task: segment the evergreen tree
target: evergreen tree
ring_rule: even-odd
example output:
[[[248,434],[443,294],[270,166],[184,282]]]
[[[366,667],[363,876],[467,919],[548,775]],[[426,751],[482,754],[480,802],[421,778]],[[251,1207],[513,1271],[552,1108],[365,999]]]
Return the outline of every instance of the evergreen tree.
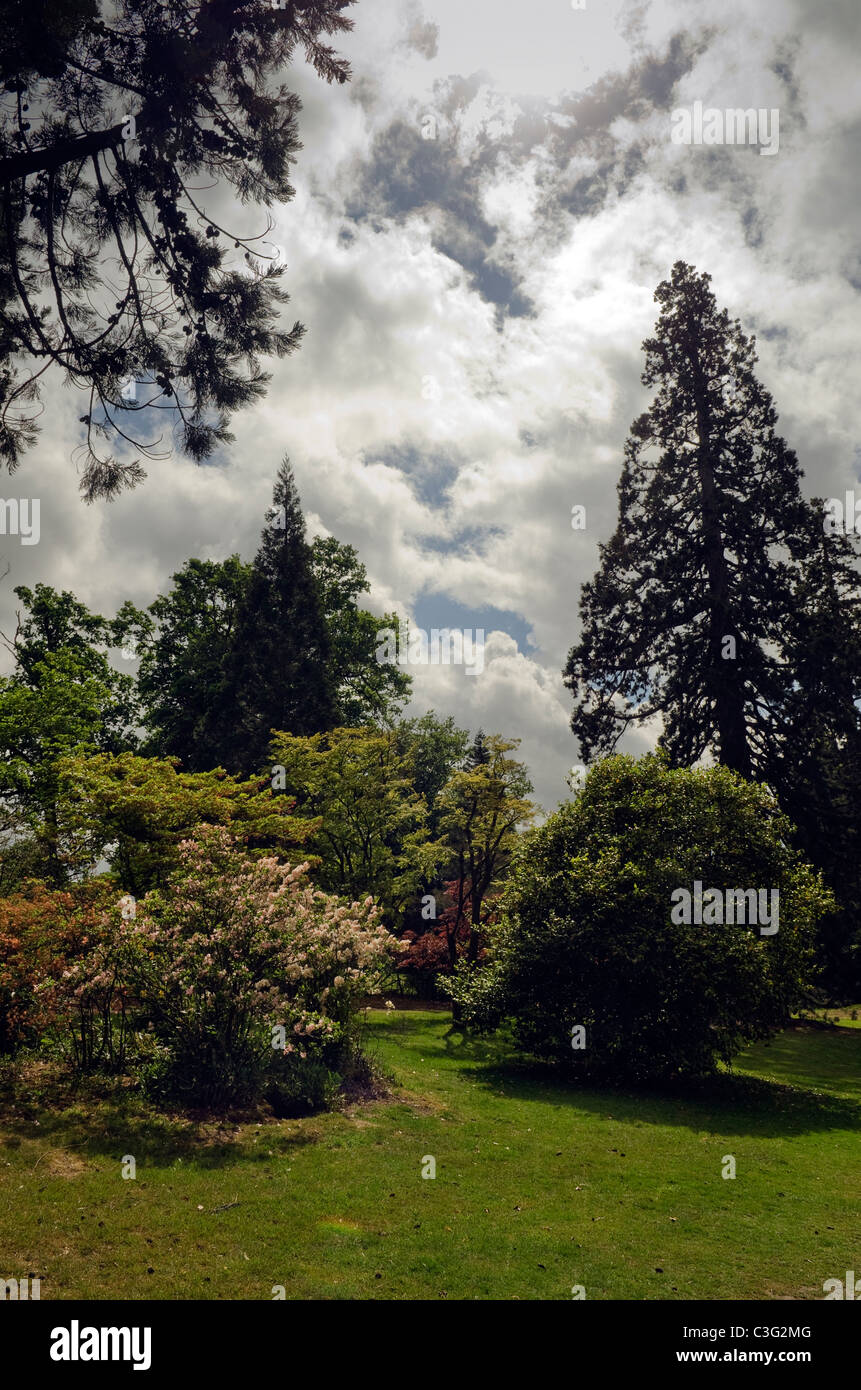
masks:
[[[337,723],[345,727],[392,723],[410,696],[412,678],[396,664],[376,660],[381,630],[397,626],[397,616],[392,613],[378,617],[357,605],[358,594],[370,590],[366,570],[353,546],[340,542],[333,536],[316,539],[311,546],[312,568],[318,584],[331,648],[331,669],[336,698]]]
[[[491,751],[488,745],[488,741],[483,728],[479,728],[473,741],[466,755],[465,768],[469,770],[488,765],[491,760]]]
[[[100,448],[99,439],[125,440],[146,456],[158,453],[153,442],[135,438],[134,411],[174,409],[184,452],[199,462],[227,439],[230,414],[265,392],[262,356],[284,356],[298,348],[304,328],[280,326],[283,269],[260,237],[249,237],[210,220],[218,206],[287,204],[294,194],[289,175],[297,154],[299,98],[279,79],[298,51],[324,81],[345,83],[351,70],[325,40],[353,27],[343,13],[351,0],[244,4],[229,0],[188,0],[178,5],[149,0],[0,0],[0,412],[0,463],[13,471],[38,434],[38,399],[46,366],[54,365],[85,395],[82,488],[88,501],[136,484],[144,474],[139,460],[123,461]],[[138,381],[140,400],[126,391],[130,379]]]
[[[304,518],[289,461],[285,459],[278,473],[271,509],[237,618],[230,651],[216,736],[225,765],[232,771],[255,772],[265,764],[274,731],[308,736],[332,728],[335,722],[336,703],[330,666],[331,648],[319,587],[313,570],[311,549],[305,538]]]
[[[576,699],[572,723],[585,759],[611,751],[627,726],[660,716],[664,725],[660,740],[677,765],[692,765],[707,751],[744,776],[762,775],[770,763],[787,681],[785,655],[795,588],[809,541],[809,511],[800,494],[797,457],[775,431],[776,415],[770,395],[754,376],[755,345],[716,303],[709,276],[680,261],[655,293],[661,308],[655,336],[646,340],[643,384],[659,388],[650,409],[632,424],[619,489],[619,522],[613,538],[600,548],[600,572],[582,589],[582,637],[570,653],[564,676]]]
[[[857,785],[861,762],[861,591],[857,538],[826,530],[822,502],[802,499],[797,458],[775,431],[776,415],[770,396],[754,376],[754,344],[715,302],[708,277],[679,261],[654,297],[662,305],[655,336],[645,342],[644,384],[659,387],[654,402],[631,428],[619,490],[619,522],[613,538],[601,548],[600,572],[582,590],[582,636],[570,654],[564,678],[576,697],[572,725],[585,759],[610,752],[629,725],[662,719],[661,742],[676,765],[689,766],[707,753],[741,774],[768,782],[794,826],[798,845],[825,875],[840,905],[820,926],[820,961],[833,988],[853,989],[861,973],[858,851],[861,829]]]
[[[177,756],[186,770],[205,771],[234,758],[232,718],[226,703],[237,698],[234,663],[241,665],[244,654],[234,649],[237,641],[247,639],[248,603],[252,578],[259,584],[259,569],[234,555],[221,562],[191,558],[172,577],[171,590],[157,598],[144,615],[126,604],[120,615],[133,630],[140,654],[138,687],[150,736],[145,750],[158,756]],[[397,666],[376,660],[379,630],[397,623],[395,615],[376,616],[357,606],[357,594],[369,588],[364,567],[353,548],[329,536],[310,545],[311,569],[319,593],[329,644],[328,667],[335,700],[332,722],[340,726],[385,725],[393,722],[408,697],[412,679]],[[271,529],[280,535],[281,512],[276,507]],[[237,637],[240,617],[245,625],[243,639]]]
[[[219,746],[227,664],[239,614],[253,568],[234,555],[222,562],[189,559],[173,576],[170,593],[158,597],[138,622],[142,654],[137,683],[150,736],[145,751],[163,757],[179,757],[185,771],[206,771],[217,765],[223,750]]]
[[[820,930],[820,959],[826,983],[839,994],[854,996],[861,983],[861,799],[858,794],[861,772],[861,593],[857,565],[857,536],[824,534],[822,502],[810,507],[809,548],[785,639],[789,674],[781,711],[782,735],[771,746],[767,778],[796,829],[796,840],[805,855],[821,870],[838,900],[838,909],[823,920]]]

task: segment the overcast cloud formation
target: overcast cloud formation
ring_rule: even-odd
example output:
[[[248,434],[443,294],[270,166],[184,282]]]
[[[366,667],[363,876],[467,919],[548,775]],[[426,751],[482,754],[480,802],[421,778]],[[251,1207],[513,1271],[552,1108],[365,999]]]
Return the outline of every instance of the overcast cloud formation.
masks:
[[[14,626],[13,584],[51,583],[109,615],[127,598],[147,606],[188,556],[252,558],[281,456],[291,456],[311,534],[331,534],[356,546],[370,574],[374,611],[394,608],[420,625],[486,629],[485,671],[469,677],[462,667],[414,667],[413,713],[432,707],[466,726],[517,736],[545,809],[566,795],[565,772],[580,759],[560,672],[578,630],[577,598],[616,522],[616,488],[628,426],[647,405],[640,346],[655,322],[654,288],[680,257],[711,273],[718,302],[757,336],[760,376],[774,397],[782,433],[799,455],[808,495],[839,496],[859,479],[861,408],[856,382],[861,302],[857,162],[861,99],[857,74],[861,13],[857,0],[736,0],[720,5],[693,0],[532,0],[528,6],[492,0],[359,0],[352,13],[356,28],[339,46],[353,64],[353,83],[330,89],[302,66],[291,77],[304,102],[295,201],[280,210],[267,252],[286,261],[287,323],[299,317],[309,330],[299,354],[275,364],[267,400],[233,419],[235,445],[202,469],[179,457],[148,464],[148,482],[113,503],[81,504],[72,457],[83,399],[57,381],[47,390],[42,439],[2,495],[41,498],[40,545],[0,538],[10,573],[0,587],[0,627]],[[755,147],[673,145],[669,113],[699,100],[706,106],[779,109],[779,152],[764,158]],[[211,203],[232,228],[264,227],[265,217]],[[573,505],[586,506],[587,530],[571,530]],[[625,745],[642,751],[651,741],[643,733]]]

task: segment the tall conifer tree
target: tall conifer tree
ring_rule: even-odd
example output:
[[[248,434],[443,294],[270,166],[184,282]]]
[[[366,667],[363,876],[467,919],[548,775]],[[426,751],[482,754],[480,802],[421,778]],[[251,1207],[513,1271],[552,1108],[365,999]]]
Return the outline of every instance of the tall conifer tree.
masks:
[[[797,841],[834,888],[841,908],[822,925],[820,959],[832,984],[852,988],[861,977],[861,922],[857,852],[861,837],[857,780],[861,762],[861,587],[857,535],[830,534],[821,501],[803,499],[797,457],[775,430],[777,417],[770,395],[756,378],[754,342],[716,303],[708,276],[679,261],[654,295],[661,308],[654,336],[646,340],[643,384],[658,387],[652,406],[632,424],[619,488],[619,519],[614,536],[600,548],[601,568],[581,594],[582,633],[563,674],[576,699],[571,722],[585,760],[611,751],[627,728],[657,718],[664,724],[660,740],[675,764],[688,767],[705,754],[770,786],[795,826]]]
[[[220,741],[231,770],[253,773],[265,764],[274,730],[305,736],[328,729],[334,724],[335,703],[330,670],[330,648],[319,588],[312,567],[311,549],[306,540],[304,519],[290,464],[286,458],[279,470],[271,508],[236,625],[226,676]]]
[[[839,995],[855,997],[861,984],[861,665],[861,583],[857,565],[859,542],[856,534],[824,534],[822,501],[810,504],[809,545],[786,636],[787,676],[781,711],[781,736],[772,743],[767,779],[796,828],[798,845],[822,872],[839,901],[839,911],[828,915],[820,927],[820,962],[825,972],[825,982]]]
[[[786,683],[785,654],[794,587],[799,582],[809,531],[809,507],[801,498],[797,457],[775,430],[777,416],[769,393],[756,378],[754,343],[716,302],[708,276],[679,260],[654,295],[661,308],[655,335],[645,341],[644,385],[658,387],[651,407],[632,424],[619,488],[619,522],[613,538],[600,548],[601,569],[581,593],[582,636],[570,653],[564,676],[576,699],[571,727],[579,738],[584,759],[611,751],[627,727],[658,716],[664,721],[661,742],[678,765],[692,765],[707,751],[744,776],[762,775],[770,760]]]

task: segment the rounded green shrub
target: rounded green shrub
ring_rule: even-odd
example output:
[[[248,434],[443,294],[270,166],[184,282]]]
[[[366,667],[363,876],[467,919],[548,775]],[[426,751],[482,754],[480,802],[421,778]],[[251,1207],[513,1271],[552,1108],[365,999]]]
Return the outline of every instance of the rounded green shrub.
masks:
[[[578,796],[525,837],[514,864],[486,968],[461,972],[449,986],[467,1026],[486,1031],[509,1019],[519,1044],[533,1055],[558,1061],[583,1076],[623,1081],[662,1080],[710,1073],[745,1045],[779,1031],[808,986],[813,956],[813,924],[831,903],[819,877],[790,846],[791,828],[766,790],[722,768],[672,769],[663,755],[609,757],[592,767]]]

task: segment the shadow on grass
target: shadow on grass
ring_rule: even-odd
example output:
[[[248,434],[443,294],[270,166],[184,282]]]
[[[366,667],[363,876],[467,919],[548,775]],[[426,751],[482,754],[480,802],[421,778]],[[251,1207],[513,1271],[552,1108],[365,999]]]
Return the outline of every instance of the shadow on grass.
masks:
[[[412,1021],[386,1019],[368,1028],[368,1042],[387,1040],[396,1046],[400,1064],[414,1062],[417,1077],[427,1065],[457,1072],[493,1097],[606,1116],[609,1109],[616,1121],[675,1126],[730,1135],[776,1137],[831,1130],[861,1130],[861,1106],[843,1093],[861,1087],[861,1032],[836,1034],[792,1027],[767,1044],[759,1044],[739,1057],[736,1070],[694,1084],[636,1089],[582,1083],[562,1077],[554,1067],[517,1054],[515,1042],[503,1034],[483,1038],[468,1034],[444,1015]],[[265,1148],[252,1143],[254,1131],[244,1134],[241,1128],[264,1118],[260,1113],[236,1112],[225,1115],[162,1112],[119,1083],[91,1084],[78,1090],[49,1079],[38,1085],[9,1085],[9,1073],[0,1079],[0,1119],[8,1147],[37,1139],[88,1157],[109,1156],[116,1161],[129,1151],[159,1167],[183,1159],[207,1169],[271,1162],[267,1148],[286,1156],[319,1139],[318,1115],[291,1124],[291,1132],[269,1130]]]
[[[137,1092],[92,1080],[78,1089],[62,1083],[45,1086],[36,1094],[26,1088],[0,1087],[0,1120],[7,1148],[17,1148],[23,1140],[38,1141],[87,1157],[108,1156],[118,1161],[126,1152],[157,1166],[166,1166],[180,1158],[205,1169],[221,1168],[240,1163],[270,1163],[271,1157],[251,1141],[253,1134],[243,1135],[241,1128],[267,1118],[257,1112],[233,1112],[221,1116],[211,1113],[165,1113],[144,1101]],[[277,1151],[279,1157],[287,1156],[320,1138],[315,1129],[306,1127],[292,1133],[266,1133],[266,1148]]]
[[[514,1056],[515,1045],[509,1037],[472,1037],[449,1021],[423,1023],[423,1037],[397,1035],[398,1048],[429,1060],[428,1032],[432,1032],[447,1061],[463,1062],[475,1084],[500,1096],[521,1101],[533,1101],[604,1115],[611,1104],[615,1120],[686,1127],[696,1131],[710,1128],[724,1134],[776,1137],[831,1130],[861,1130],[861,1105],[842,1092],[858,1092],[861,1081],[861,1035],[816,1033],[803,1029],[788,1029],[768,1044],[759,1044],[738,1057],[735,1070],[699,1081],[664,1087],[642,1087],[598,1085],[561,1077],[551,1064]]]

